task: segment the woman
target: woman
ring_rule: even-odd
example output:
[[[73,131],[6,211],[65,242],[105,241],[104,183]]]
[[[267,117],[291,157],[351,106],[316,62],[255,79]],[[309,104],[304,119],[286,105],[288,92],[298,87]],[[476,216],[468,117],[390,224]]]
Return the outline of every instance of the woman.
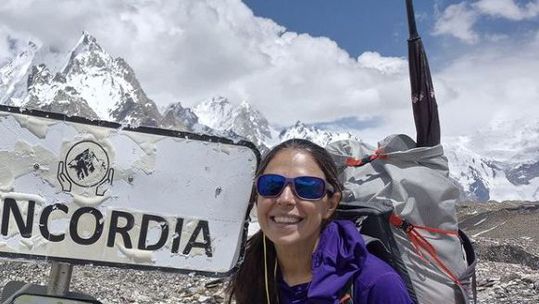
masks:
[[[337,169],[329,154],[322,148],[306,140],[293,139],[284,142],[273,148],[264,158],[257,174],[256,185],[256,200],[258,220],[261,230],[248,240],[245,257],[240,269],[233,277],[228,287],[229,303],[235,298],[237,304],[288,303],[411,303],[405,286],[397,273],[387,264],[367,252],[363,241],[353,222],[332,220],[334,212],[340,200],[342,187],[337,178]]]

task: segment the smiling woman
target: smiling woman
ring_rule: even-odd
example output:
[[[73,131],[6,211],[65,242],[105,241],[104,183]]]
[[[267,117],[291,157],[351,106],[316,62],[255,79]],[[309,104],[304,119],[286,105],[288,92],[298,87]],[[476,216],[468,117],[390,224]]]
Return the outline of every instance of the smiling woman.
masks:
[[[387,264],[367,252],[361,236],[352,222],[333,220],[333,214],[341,198],[342,187],[338,180],[336,166],[328,153],[322,148],[306,140],[293,139],[284,142],[275,147],[267,154],[258,171],[256,182],[256,201],[258,218],[261,230],[250,238],[247,243],[245,258],[238,272],[234,275],[228,288],[230,304],[234,298],[237,304],[252,303],[310,303],[314,301],[318,303],[411,303],[408,293],[398,274]]]

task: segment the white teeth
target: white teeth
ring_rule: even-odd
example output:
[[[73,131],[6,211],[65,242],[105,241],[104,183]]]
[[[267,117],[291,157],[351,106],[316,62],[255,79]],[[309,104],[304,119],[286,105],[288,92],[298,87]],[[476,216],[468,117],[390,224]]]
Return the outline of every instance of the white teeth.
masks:
[[[292,224],[297,223],[301,221],[301,219],[296,217],[280,216],[276,216],[273,218],[276,223]]]

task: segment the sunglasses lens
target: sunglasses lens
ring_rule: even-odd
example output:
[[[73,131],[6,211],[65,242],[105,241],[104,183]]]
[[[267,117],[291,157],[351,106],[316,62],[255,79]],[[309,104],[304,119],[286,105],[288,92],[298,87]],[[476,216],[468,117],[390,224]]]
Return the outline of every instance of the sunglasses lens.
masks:
[[[286,181],[285,177],[279,175],[269,174],[265,174],[267,175],[262,175],[258,178],[257,183],[257,190],[258,194],[264,197],[274,197],[280,194],[284,186]]]
[[[316,177],[306,176],[301,176],[303,177],[298,177],[294,179],[294,185],[297,195],[301,198],[309,200],[317,200],[322,198],[325,194],[325,184],[324,180]]]

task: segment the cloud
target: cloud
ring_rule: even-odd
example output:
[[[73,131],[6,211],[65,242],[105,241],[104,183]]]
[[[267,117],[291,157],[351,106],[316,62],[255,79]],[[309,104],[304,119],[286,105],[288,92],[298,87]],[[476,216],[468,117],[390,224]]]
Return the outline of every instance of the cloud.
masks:
[[[499,33],[491,33],[481,34],[473,28],[477,25],[476,24],[488,17],[496,19],[503,19],[513,21],[520,21],[533,19],[539,16],[539,0],[530,1],[524,4],[520,4],[515,0],[477,0],[474,2],[467,0],[457,4],[453,4],[446,7],[437,19],[432,34],[437,36],[442,35],[447,35],[452,36],[468,44],[476,44],[483,39],[490,41],[504,39],[505,34]]]
[[[479,15],[465,2],[461,2],[461,3],[448,6],[437,20],[434,26],[433,35],[448,35],[453,36],[469,44],[474,44],[479,42],[479,34],[474,31],[473,27],[477,21]]]
[[[440,110],[443,133],[453,135],[469,134],[474,130],[485,127],[495,121],[520,121],[524,124],[528,121],[537,119],[535,113],[539,113],[539,86],[536,81],[539,77],[539,59],[536,54],[539,53],[539,31],[518,33],[478,33],[473,28],[485,18],[519,21],[534,18],[539,14],[539,1],[530,1],[525,4],[520,4],[512,0],[479,0],[472,3],[468,1],[446,7],[435,24],[435,35],[450,35],[470,44],[474,44],[474,48],[468,48],[465,52],[449,61],[433,75],[435,88]]]
[[[40,43],[39,39],[33,37],[27,33],[20,32],[15,30],[4,24],[0,24],[0,66],[7,62],[10,59],[14,57],[25,49],[27,45],[28,41],[32,41],[39,45]]]
[[[458,58],[434,75],[435,83],[442,123],[444,127],[443,133],[453,135],[466,134],[490,124],[493,121],[520,121],[524,126],[527,122],[536,120],[539,109],[539,86],[537,82],[539,78],[539,59],[536,55],[539,51],[539,39],[532,35],[514,44],[510,43],[490,48],[482,47]]]
[[[499,17],[515,21],[519,21],[527,19],[531,19],[537,17],[539,14],[539,1],[530,1],[524,5],[520,5],[513,0],[479,0],[473,4],[474,7],[479,13],[495,17]]]
[[[246,100],[260,110],[274,125],[289,125],[301,120],[306,123],[334,121],[344,117],[376,118],[376,123],[357,134],[371,143],[393,133],[416,134],[413,122],[407,64],[404,58],[386,57],[374,51],[361,54],[358,58],[352,58],[331,39],[290,32],[271,20],[254,16],[252,11],[239,0],[127,1],[96,0],[92,1],[66,0],[56,1],[54,6],[44,0],[0,1],[0,56],[9,56],[9,46],[4,37],[15,37],[26,44],[27,37],[38,37],[45,49],[60,50],[67,53],[78,40],[83,29],[92,34],[110,55],[122,57],[132,66],[144,90],[161,107],[180,101],[187,106],[192,106],[207,98],[222,95],[237,103]],[[515,39],[492,36],[493,48],[485,44],[472,29],[479,15],[476,7],[462,3],[445,8],[434,28],[441,35],[452,35],[476,44],[474,51],[455,58],[432,71],[438,99],[444,135],[464,134],[488,122],[495,116],[515,117],[537,112],[539,65],[539,32],[512,45]]]
[[[0,65],[1,65],[10,58],[14,56],[16,54],[12,54],[12,49],[11,45],[10,40],[13,41],[12,40],[6,27],[0,25]]]
[[[400,94],[396,105],[391,88],[406,89],[408,83],[406,61],[401,58],[388,58],[372,52],[365,53],[357,59],[352,58],[333,41],[327,38],[289,32],[283,27],[268,19],[255,17],[250,9],[239,0],[131,1],[96,0],[92,1],[60,0],[53,6],[42,0],[4,1],[0,5],[0,20],[9,27],[26,31],[41,39],[47,47],[69,52],[84,30],[96,37],[98,41],[111,55],[123,57],[133,68],[148,96],[162,107],[169,103],[180,101],[185,105],[192,106],[204,99],[219,95],[226,96],[238,103],[245,99],[261,110],[269,120],[282,125],[293,123],[299,119],[305,122],[329,121],[358,112],[362,115],[376,116],[381,106],[388,106],[388,113],[408,109],[409,93]]]
[[[383,73],[389,74],[393,74],[401,72],[407,70],[407,62],[405,59],[397,57],[384,57],[380,54],[376,52],[364,52],[359,56],[357,60],[360,66],[367,68],[375,69]]]

